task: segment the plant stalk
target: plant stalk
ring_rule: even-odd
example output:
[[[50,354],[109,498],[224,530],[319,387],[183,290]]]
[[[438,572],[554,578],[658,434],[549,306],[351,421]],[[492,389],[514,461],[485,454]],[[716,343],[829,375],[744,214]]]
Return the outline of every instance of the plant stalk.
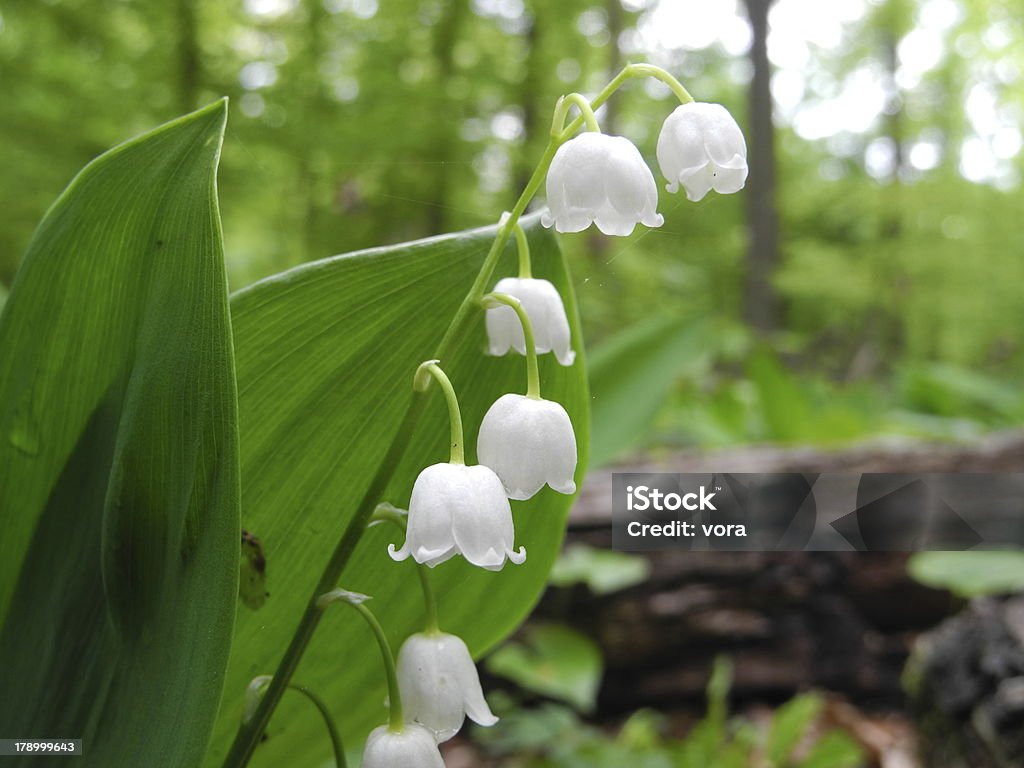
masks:
[[[323,613],[316,605],[318,598],[336,586],[389,482],[393,470],[401,460],[424,410],[426,394],[415,390],[405,415],[354,514],[344,531],[309,600],[305,611],[256,712],[250,721],[239,729],[223,764],[223,768],[242,768],[248,763],[312,637]],[[434,358],[444,361],[454,348],[456,341],[464,336],[474,315],[481,310],[480,302],[516,225],[543,182],[557,149],[583,126],[586,117],[579,115],[562,132],[551,136],[537,166],[504,223],[498,226],[496,235],[472,287],[455,314],[435,352]],[[630,64],[623,68],[590,103],[591,112],[598,109],[631,77],[654,76],[670,85],[683,103],[694,100],[668,72],[650,65]]]

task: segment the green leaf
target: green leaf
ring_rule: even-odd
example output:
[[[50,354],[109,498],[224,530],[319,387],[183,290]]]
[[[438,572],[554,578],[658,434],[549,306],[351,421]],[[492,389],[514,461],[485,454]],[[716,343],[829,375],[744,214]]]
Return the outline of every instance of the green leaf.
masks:
[[[568,627],[557,625],[543,625],[529,627],[525,642],[508,644],[498,649],[486,660],[488,671],[512,680],[525,689],[570,703],[580,711],[589,712],[594,708],[603,670],[603,664],[600,650],[592,640]]]
[[[261,540],[266,562],[266,601],[257,611],[240,606],[224,701],[207,765],[220,765],[237,730],[245,686],[257,674],[273,674],[334,548],[392,438],[411,398],[413,374],[421,361],[429,359],[474,280],[496,231],[489,228],[343,256],[305,265],[244,290],[231,299],[238,371],[243,490],[242,527]],[[528,502],[513,502],[517,545],[526,545],[527,563],[494,573],[470,567],[460,557],[441,565],[429,573],[438,593],[442,629],[461,635],[477,656],[508,635],[537,601],[560,547],[571,499],[546,488]],[[369,729],[384,722],[384,679],[378,651],[361,619],[342,605],[326,613],[293,679],[317,692],[333,709],[348,750],[357,747]],[[388,542],[402,543],[394,526],[376,526],[367,532],[340,581],[340,586],[373,596],[372,606],[396,649],[405,636],[422,628],[422,600],[413,562],[393,563],[387,552]],[[467,460],[475,461],[476,432],[487,407],[503,393],[526,391],[526,368],[523,356],[487,357],[482,311],[449,359],[441,361],[459,396],[466,425]],[[566,268],[554,237],[532,218],[525,222],[537,276],[552,280],[565,298],[577,352],[576,365],[564,369],[550,354],[541,356],[542,395],[565,404],[581,446],[577,482],[583,478],[588,437],[588,399],[580,333]],[[325,734],[303,705],[285,696],[269,724],[268,737],[256,750],[253,766],[318,765],[330,749]],[[422,468],[448,458],[448,412],[438,387],[432,385],[426,410],[382,500],[406,508],[413,481]],[[499,263],[494,280],[515,270],[515,250],[510,247]]]
[[[707,323],[673,317],[657,317],[620,332],[594,350],[590,363],[590,381],[594,430],[591,437],[591,462],[595,467],[607,464],[638,444],[680,377],[687,373],[701,370],[710,359],[709,330]]]
[[[843,732],[836,730],[832,730],[825,733],[811,748],[806,756],[799,763],[799,768],[858,768],[866,763],[864,752],[857,742]]]
[[[596,548],[583,544],[574,544],[567,547],[555,563],[551,572],[550,581],[554,586],[566,587],[579,583],[585,584],[595,594],[599,595],[612,593],[643,582],[647,579],[650,573],[650,562],[643,556]]]
[[[908,564],[909,573],[912,577],[926,586],[949,590],[964,598],[1020,591],[1024,590],[1024,551],[990,551],[940,552],[922,552],[913,555]]]
[[[0,733],[22,737],[84,739],[84,766],[189,766],[202,759],[223,683],[235,609],[239,549],[237,417],[230,330],[215,177],[226,116],[223,100],[120,146],[87,165],[50,209],[33,238],[0,321],[0,505],[6,514],[0,544]]]
[[[765,751],[766,757],[771,766],[784,766],[792,753],[819,715],[823,706],[821,697],[813,694],[797,695],[777,710],[773,717],[769,731]]]

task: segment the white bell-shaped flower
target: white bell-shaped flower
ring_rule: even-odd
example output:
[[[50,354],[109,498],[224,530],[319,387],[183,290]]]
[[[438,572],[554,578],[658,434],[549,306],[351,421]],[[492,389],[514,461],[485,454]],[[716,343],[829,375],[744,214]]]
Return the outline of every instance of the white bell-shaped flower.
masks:
[[[392,731],[385,725],[377,727],[369,735],[363,750],[361,768],[444,768],[444,761],[439,751],[433,735],[429,730],[415,724],[406,724],[403,730],[399,732]]]
[[[560,295],[552,283],[542,278],[508,278],[500,279],[493,292],[507,294],[519,300],[531,322],[537,354],[553,352],[561,365],[571,366],[576,358],[571,346],[571,334],[564,304]],[[490,354],[497,356],[505,355],[511,347],[520,354],[526,354],[525,342],[521,322],[512,307],[501,305],[486,310],[485,320]]]
[[[447,741],[458,732],[467,716],[479,725],[492,726],[499,720],[493,714],[484,698],[477,670],[467,647],[459,637],[450,634],[435,632],[414,634],[405,641],[398,654],[397,671],[405,718],[433,731],[438,742]]]
[[[406,540],[401,549],[396,551],[393,544],[389,546],[389,553],[394,560],[404,560],[411,555],[416,562],[433,567],[460,553],[471,564],[491,570],[501,570],[507,559],[518,565],[525,561],[525,548],[514,551],[514,529],[510,505],[501,481],[491,469],[482,465],[470,466],[453,463],[439,463],[423,469],[414,483],[409,507]]]
[[[665,121],[658,139],[656,154],[662,173],[668,181],[667,189],[674,193],[683,184],[689,201],[699,201],[712,189],[721,194],[735,193],[743,188],[748,172],[746,143],[741,130],[729,112],[720,104],[693,102],[678,106]]]
[[[547,175],[546,188],[548,211],[543,214],[542,222],[545,227],[555,226],[558,232],[580,232],[594,223],[606,235],[625,236],[631,234],[637,222],[650,227],[660,227],[664,220],[656,211],[658,199],[657,186],[652,174],[635,145],[624,137],[585,132],[562,144],[554,156]]]
[[[560,493],[570,494],[575,492],[574,476],[577,460],[577,446],[572,424],[566,410],[556,402],[515,394],[506,394],[499,398],[485,414],[478,433],[477,454],[480,462],[494,470],[502,482],[509,497],[518,500],[529,499],[546,484]]]

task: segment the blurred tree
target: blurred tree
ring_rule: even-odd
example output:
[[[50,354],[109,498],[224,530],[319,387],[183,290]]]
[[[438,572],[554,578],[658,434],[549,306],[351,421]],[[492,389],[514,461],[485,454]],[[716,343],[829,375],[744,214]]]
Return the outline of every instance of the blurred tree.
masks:
[[[750,131],[749,176],[746,193],[748,243],[744,298],[744,316],[756,332],[765,333],[775,330],[778,322],[779,301],[772,282],[779,259],[779,226],[775,195],[776,179],[775,136],[771,87],[771,65],[767,54],[768,16],[773,0],[744,0],[752,31],[752,41],[749,54],[753,72],[748,95]]]

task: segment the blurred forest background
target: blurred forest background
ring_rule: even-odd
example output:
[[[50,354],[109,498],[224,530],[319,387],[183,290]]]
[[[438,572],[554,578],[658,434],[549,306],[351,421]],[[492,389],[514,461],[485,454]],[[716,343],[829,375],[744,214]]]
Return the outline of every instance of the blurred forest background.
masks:
[[[495,222],[516,197],[542,150],[556,97],[573,90],[594,94],[626,61],[650,61],[674,72],[699,100],[725,103],[749,138],[751,173],[745,192],[693,202],[661,193],[665,226],[621,239],[588,232],[560,238],[570,258],[590,354],[594,414],[593,467],[632,456],[755,443],[811,445],[811,456],[775,449],[760,471],[823,471],[821,447],[897,438],[880,453],[841,455],[830,471],[1002,471],[1022,468],[1024,443],[1019,435],[982,452],[971,439],[1024,425],[1020,375],[1024,361],[1024,190],[1024,15],[1009,0],[0,0],[0,147],[0,305],[45,208],[85,163],[112,145],[226,94],[232,101],[219,183],[230,285],[234,290],[306,260]],[[449,766],[805,766],[809,768],[1021,765],[978,757],[976,734],[951,742],[976,715],[1002,736],[986,754],[1024,754],[1024,602],[977,604],[933,639],[917,674],[903,672],[914,639],[962,605],[959,598],[1023,587],[1019,554],[995,565],[932,559],[929,571],[965,578],[956,598],[911,582],[903,555],[832,553],[697,553],[639,558],[609,551],[610,526],[592,517],[605,473],[594,472],[570,522],[569,543],[539,609],[520,635],[488,659],[487,675],[518,683],[514,692],[493,692],[504,726],[448,745]],[[606,132],[630,136],[653,165],[656,135],[675,101],[659,83],[632,81],[598,114]],[[894,454],[912,438],[969,443]],[[728,703],[745,704],[741,726],[726,728]],[[974,678],[998,655],[1002,677]],[[926,762],[910,756],[918,727]],[[909,710],[919,706],[927,715],[911,726]]]
[[[527,0],[4,0],[0,5],[0,138],[6,155],[0,188],[0,297],[10,285],[31,233],[48,205],[84,163],[114,143],[225,94],[232,99],[220,184],[230,282],[234,289],[305,260],[492,222],[514,198],[540,153],[556,96],[573,89],[593,93],[627,60],[648,60],[675,72],[699,100],[723,102],[747,132],[753,170],[745,193],[693,203],[662,193],[665,227],[622,240],[591,233],[565,237],[597,372],[617,368],[624,350],[646,355],[648,392],[668,400],[636,441],[642,446],[712,446],[755,441],[831,443],[895,434],[957,439],[1024,422],[1019,376],[1024,357],[1024,230],[1020,228],[1024,45],[1020,7],[1010,0],[562,0],[550,3]],[[657,131],[674,102],[661,84],[633,82],[600,115],[606,132],[630,136],[652,162]]]

